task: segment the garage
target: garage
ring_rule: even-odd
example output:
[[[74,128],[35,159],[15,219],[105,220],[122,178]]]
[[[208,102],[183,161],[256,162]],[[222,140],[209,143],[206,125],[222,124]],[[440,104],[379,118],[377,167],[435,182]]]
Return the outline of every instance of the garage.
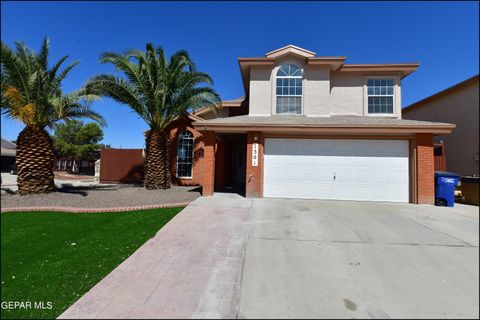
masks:
[[[264,178],[263,193],[264,197],[281,198],[324,199],[370,201],[409,202],[409,145],[408,140],[353,140],[331,139],[296,139],[266,138],[264,153]]]

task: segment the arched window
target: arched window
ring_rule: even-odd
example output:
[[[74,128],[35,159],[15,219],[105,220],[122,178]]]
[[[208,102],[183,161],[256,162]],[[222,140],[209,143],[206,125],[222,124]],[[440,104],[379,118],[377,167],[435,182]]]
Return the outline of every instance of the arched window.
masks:
[[[189,131],[186,130],[181,132],[178,138],[177,159],[176,164],[177,162],[177,178],[192,178],[193,150],[194,152],[194,139],[193,134]]]
[[[303,70],[292,64],[285,64],[280,67],[276,75],[276,114],[301,114],[302,85]]]

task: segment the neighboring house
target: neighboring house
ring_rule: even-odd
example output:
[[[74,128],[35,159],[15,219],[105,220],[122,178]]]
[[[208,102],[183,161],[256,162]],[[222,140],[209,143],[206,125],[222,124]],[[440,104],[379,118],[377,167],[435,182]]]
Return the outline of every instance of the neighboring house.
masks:
[[[259,58],[240,58],[239,63],[246,98],[222,102],[217,113],[204,108],[172,123],[170,130],[171,170],[173,182],[180,185],[201,185],[204,196],[212,195],[214,191],[234,191],[249,197],[266,197],[408,202],[434,204],[433,135],[450,133],[455,126],[451,124],[401,119],[401,80],[417,69],[418,64],[345,64],[346,57],[316,56],[314,52],[290,45],[270,52]],[[101,178],[104,161],[103,155],[101,161]]]
[[[13,143],[3,138],[1,138],[1,172],[9,172],[15,168],[16,154],[16,145]]]
[[[75,173],[79,173],[87,175],[94,175],[95,164],[95,160],[74,160],[70,157],[55,157],[54,166],[54,171],[63,171]]]
[[[445,152],[446,166],[446,171],[457,173],[463,176],[479,176],[479,74],[464,81],[417,102],[406,107],[402,111],[402,117],[406,119],[448,122],[455,124],[456,127],[451,134],[445,135],[438,135],[434,137],[434,141],[439,144],[443,143]]]

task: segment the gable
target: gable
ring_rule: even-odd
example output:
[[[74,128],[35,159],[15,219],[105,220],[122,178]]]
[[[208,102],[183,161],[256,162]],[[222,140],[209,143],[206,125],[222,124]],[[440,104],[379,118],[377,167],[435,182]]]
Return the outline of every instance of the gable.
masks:
[[[281,57],[287,55],[293,55],[298,56],[303,58],[307,58],[314,57],[316,53],[293,45],[288,45],[286,46],[267,53],[264,57],[271,58],[276,58]]]

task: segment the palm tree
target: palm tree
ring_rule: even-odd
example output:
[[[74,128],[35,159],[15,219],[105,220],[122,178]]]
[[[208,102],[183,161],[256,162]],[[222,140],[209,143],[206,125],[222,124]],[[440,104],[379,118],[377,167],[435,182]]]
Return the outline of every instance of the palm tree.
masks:
[[[220,101],[218,94],[211,88],[213,81],[209,75],[197,70],[187,51],[180,50],[173,54],[168,61],[162,47],[154,48],[153,44],[147,43],[145,52],[137,50],[130,50],[123,54],[108,52],[102,54],[100,62],[113,64],[116,69],[122,71],[125,77],[120,77],[104,74],[95,77],[88,81],[86,87],[89,92],[109,97],[118,102],[128,106],[146,122],[150,129],[145,134],[145,189],[168,189],[171,185],[168,151],[168,137],[167,126],[179,117],[186,116],[190,110],[195,110],[205,107],[210,107],[214,109],[216,104]]]
[[[46,129],[51,129],[55,124],[69,119],[82,118],[89,118],[103,124],[103,118],[90,108],[90,102],[97,96],[89,94],[83,89],[66,94],[62,93],[62,82],[68,74],[79,62],[75,62],[60,70],[68,55],[62,58],[49,69],[48,63],[49,53],[49,39],[45,38],[39,53],[34,52],[25,44],[21,42],[15,42],[15,51],[2,41],[1,46],[1,113],[7,118],[19,120],[26,126],[20,133],[17,140],[17,146],[16,163],[18,172],[17,183],[20,194],[52,192],[54,188],[53,172],[54,154],[52,140]]]

